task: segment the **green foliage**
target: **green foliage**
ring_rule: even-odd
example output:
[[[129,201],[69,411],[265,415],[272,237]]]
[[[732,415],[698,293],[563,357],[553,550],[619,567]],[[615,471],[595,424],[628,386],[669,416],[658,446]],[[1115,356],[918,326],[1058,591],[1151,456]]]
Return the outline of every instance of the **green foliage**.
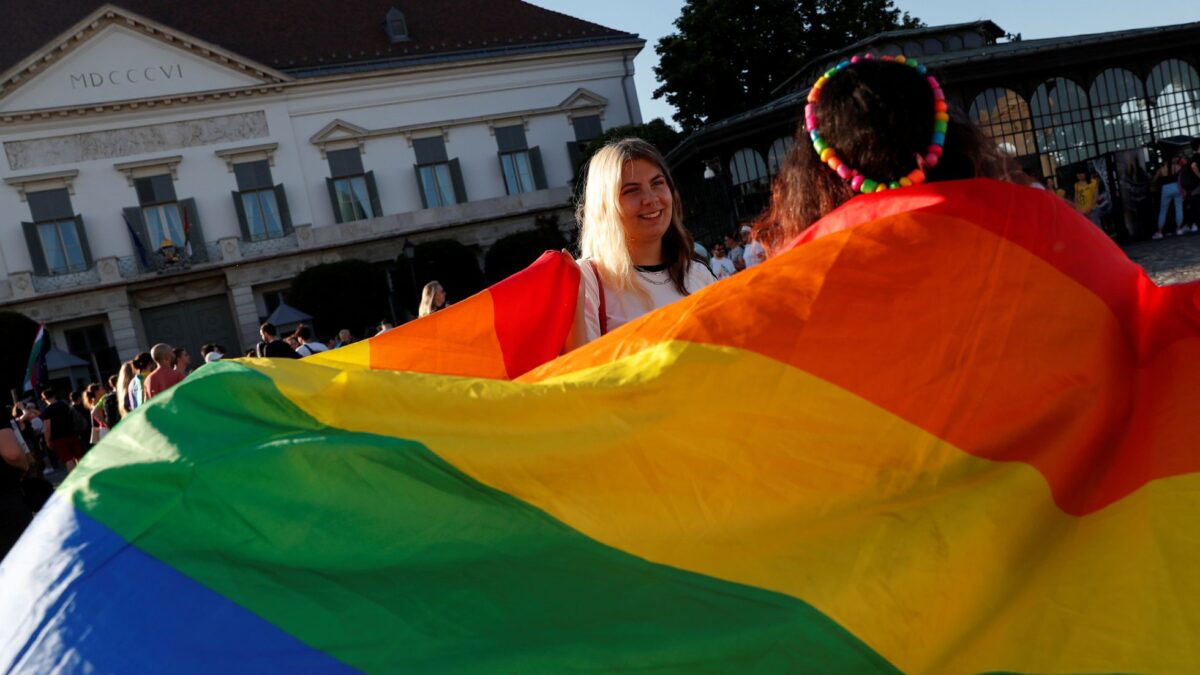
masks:
[[[387,293],[387,280],[383,271],[367,262],[359,260],[347,260],[338,262],[318,265],[304,270],[293,280],[286,299],[289,304],[314,316],[313,327],[320,338],[330,337],[343,328],[348,328],[357,336],[368,334],[369,328],[378,324],[380,320],[390,316]]]
[[[560,232],[555,218],[549,218],[539,222],[536,229],[512,234],[497,241],[489,250],[485,258],[486,275],[489,284],[494,284],[526,268],[547,250],[561,250],[567,247],[568,243]]]
[[[0,311],[0,343],[7,347],[0,351],[0,384],[3,388],[3,400],[0,405],[10,405],[9,391],[13,389],[19,389],[22,385],[27,363],[38,328],[38,324],[20,313],[8,311]]]
[[[405,308],[415,317],[422,289],[429,281],[438,280],[445,289],[449,303],[459,302],[485,288],[484,278],[475,251],[456,241],[447,239],[427,242],[416,246],[411,271],[408,262],[403,255],[397,259],[398,277],[409,277],[398,285],[402,288],[397,292]]]
[[[654,93],[654,98],[664,98],[678,110],[674,120],[687,132],[768,102],[779,96],[772,91],[809,61],[883,31],[918,27],[924,24],[896,8],[891,0],[758,0],[751,2],[688,0],[675,24],[677,31],[660,39],[656,47],[660,62],[654,71],[662,84]]]
[[[611,128],[599,137],[590,142],[581,157],[574,182],[577,194],[582,190],[584,171],[590,158],[608,143],[630,137],[642,139],[654,145],[664,156],[677,146],[683,139],[683,135],[659,117],[647,123],[639,125],[628,125]]]

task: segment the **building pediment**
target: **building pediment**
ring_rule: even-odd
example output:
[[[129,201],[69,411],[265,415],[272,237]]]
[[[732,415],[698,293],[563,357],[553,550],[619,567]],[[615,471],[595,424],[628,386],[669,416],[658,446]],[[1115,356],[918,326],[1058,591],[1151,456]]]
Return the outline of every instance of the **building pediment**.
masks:
[[[281,83],[289,80],[288,76],[204,42],[111,5],[106,5],[23,61],[0,76],[0,114],[103,106],[120,102],[167,99],[218,91],[232,91]]]
[[[608,99],[596,93],[584,88],[579,88],[559,104],[559,108],[569,111],[597,110],[605,108],[608,103]]]

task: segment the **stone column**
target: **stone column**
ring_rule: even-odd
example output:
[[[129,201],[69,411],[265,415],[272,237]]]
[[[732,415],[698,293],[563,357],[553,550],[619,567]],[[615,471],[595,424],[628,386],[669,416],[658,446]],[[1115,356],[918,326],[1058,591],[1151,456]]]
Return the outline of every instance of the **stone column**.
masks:
[[[133,318],[132,309],[126,298],[126,303],[108,310],[107,315],[115,346],[122,361],[130,360],[140,351],[144,349],[139,340]]]
[[[234,318],[237,324],[243,347],[247,350],[253,347],[260,341],[259,332],[259,316],[252,289],[250,285],[230,285],[230,292],[234,314]]]

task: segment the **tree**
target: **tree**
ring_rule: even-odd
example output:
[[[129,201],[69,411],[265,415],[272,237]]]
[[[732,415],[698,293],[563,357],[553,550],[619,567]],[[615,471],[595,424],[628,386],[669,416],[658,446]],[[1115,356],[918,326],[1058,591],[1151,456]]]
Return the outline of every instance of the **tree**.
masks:
[[[443,286],[450,302],[459,302],[485,288],[484,275],[480,268],[477,255],[473,250],[455,240],[443,239],[419,244],[415,248],[411,270],[408,262],[402,254],[397,260],[398,274],[409,276],[413,285],[406,283],[402,304],[415,316],[422,289],[428,282],[436,280]]]
[[[13,389],[21,389],[28,360],[38,328],[38,324],[20,313],[8,311],[0,311],[0,343],[6,344],[6,349],[0,351],[0,385],[4,389],[0,393],[4,398],[0,405],[9,405],[9,392]]]
[[[655,49],[661,60],[654,73],[662,84],[654,93],[654,98],[664,98],[678,110],[675,119],[686,132],[766,103],[779,96],[772,91],[809,61],[883,31],[920,27],[921,21],[896,8],[891,0],[760,0],[736,2],[725,0],[688,0],[675,24],[677,31],[660,39]]]
[[[557,218],[556,217],[539,218],[535,229],[515,233],[498,240],[488,251],[485,257],[485,266],[488,282],[494,284],[528,267],[547,250],[561,250],[567,247],[568,243],[559,231]]]
[[[382,319],[391,317],[387,294],[387,283],[383,271],[363,260],[347,260],[338,262],[318,265],[306,269],[293,279],[287,295],[287,303],[314,316],[314,327],[320,337],[328,337],[346,327],[358,336]]]
[[[683,135],[659,117],[645,124],[614,127],[590,142],[580,158],[574,183],[577,194],[582,190],[582,178],[585,167],[592,156],[608,143],[625,138],[640,138],[655,146],[664,157],[682,141]]]

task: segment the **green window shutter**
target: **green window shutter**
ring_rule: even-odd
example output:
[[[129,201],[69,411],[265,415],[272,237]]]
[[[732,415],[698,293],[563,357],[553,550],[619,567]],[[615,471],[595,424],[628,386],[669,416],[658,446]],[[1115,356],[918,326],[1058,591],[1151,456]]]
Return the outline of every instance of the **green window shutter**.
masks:
[[[237,191],[232,191],[231,193],[243,241],[250,241],[251,237],[248,225],[248,220],[245,211],[244,205],[241,199],[241,193]]]
[[[569,141],[566,143],[567,151],[573,171],[578,172],[582,158],[582,152],[580,148],[580,143],[576,141]]]
[[[426,196],[425,187],[420,169],[420,165],[414,165],[414,171],[418,186],[418,190],[423,209],[430,208]]]
[[[131,238],[136,258],[144,271],[154,269],[155,263],[154,253],[156,249],[149,246],[149,237],[141,207],[127,207],[122,210],[126,220],[132,228]]]
[[[364,174],[371,206],[373,212],[372,217],[379,217],[383,215],[373,170],[369,171]]]
[[[84,223],[80,214],[73,217],[77,234],[85,261],[86,265],[90,269],[94,263]]]
[[[180,206],[184,209],[187,215],[189,228],[188,239],[192,246],[192,260],[196,262],[207,262],[207,250],[205,244],[205,240],[194,198],[187,198],[179,202]]]
[[[22,226],[26,238],[34,274],[41,276],[49,275],[45,256],[37,231],[36,224],[28,222],[23,222]]]
[[[451,175],[453,187],[456,199],[456,203],[462,204],[468,202],[468,196],[466,191],[459,159],[455,158],[449,161],[449,168]]]
[[[544,167],[539,147],[535,146],[528,150],[535,186],[537,190],[546,189],[547,184]]]
[[[294,229],[284,185],[280,184],[273,187],[274,190],[281,221],[282,228],[285,234],[290,234]]]
[[[504,153],[498,153],[497,155],[500,172],[501,181],[505,188],[507,196],[513,194],[510,189],[508,180],[507,180],[504,169]]]
[[[329,195],[330,201],[334,217],[335,223],[343,223],[342,214],[339,206],[335,184],[335,180],[332,178],[325,178]]]

